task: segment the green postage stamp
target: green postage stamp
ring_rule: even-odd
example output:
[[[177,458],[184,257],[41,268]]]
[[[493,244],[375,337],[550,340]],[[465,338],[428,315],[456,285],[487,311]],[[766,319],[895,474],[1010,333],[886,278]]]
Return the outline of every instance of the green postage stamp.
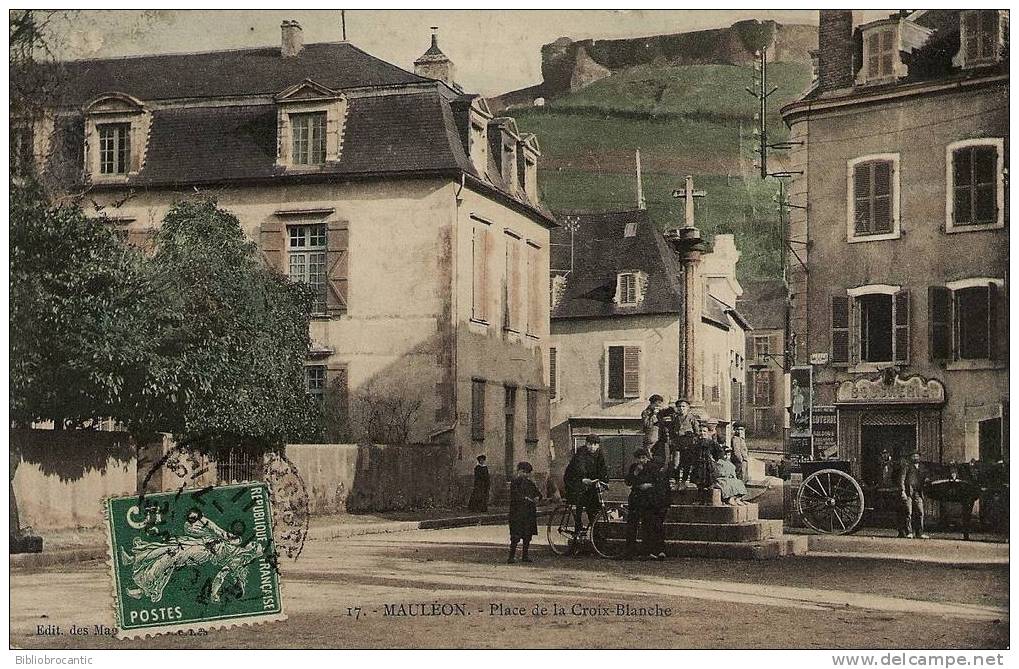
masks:
[[[118,635],[126,638],[152,634],[175,633],[284,619],[277,558],[274,546],[269,490],[265,483],[258,482],[107,499],[106,504]]]

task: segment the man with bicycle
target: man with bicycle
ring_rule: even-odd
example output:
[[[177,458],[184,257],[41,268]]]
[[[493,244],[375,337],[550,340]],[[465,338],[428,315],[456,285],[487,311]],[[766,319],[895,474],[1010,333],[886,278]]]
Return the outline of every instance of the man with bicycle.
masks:
[[[597,513],[601,508],[597,486],[604,485],[608,478],[607,465],[603,455],[600,451],[600,438],[596,435],[588,435],[583,446],[576,451],[566,468],[564,475],[564,485],[567,499],[574,507],[575,532],[579,535],[582,525],[582,512],[587,510],[588,526],[593,525]]]

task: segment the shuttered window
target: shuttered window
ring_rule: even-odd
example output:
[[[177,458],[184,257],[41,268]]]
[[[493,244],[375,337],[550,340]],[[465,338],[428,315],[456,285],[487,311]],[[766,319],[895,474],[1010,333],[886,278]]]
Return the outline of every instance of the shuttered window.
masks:
[[[768,370],[755,371],[754,377],[753,398],[753,403],[758,406],[769,406],[773,403],[772,386],[772,372]]]
[[[953,170],[953,224],[961,226],[972,225],[992,225],[998,221],[997,200],[997,168],[998,160],[997,147],[992,145],[978,145],[956,149],[952,154]]]
[[[488,322],[487,302],[488,290],[488,279],[489,227],[486,223],[474,220],[472,241],[473,275],[472,302],[472,319],[483,322]]]
[[[537,417],[540,394],[538,390],[534,389],[526,389],[526,422],[525,441],[532,444],[538,442]]]
[[[326,226],[322,224],[288,226],[288,272],[291,279],[308,284],[313,290],[315,298],[313,309],[317,314],[326,311],[326,297],[327,237]]]
[[[558,398],[558,369],[557,348],[552,346],[549,350],[549,387],[550,399],[554,400]]]
[[[549,273],[539,271],[540,249],[529,243],[525,247],[527,258],[527,269],[525,277],[527,284],[527,322],[526,331],[528,335],[537,336],[543,330],[542,325],[545,312],[543,308],[543,278]]]
[[[831,359],[833,364],[849,364],[849,310],[850,300],[848,296],[842,295],[832,296],[831,305]]]
[[[896,52],[896,39],[897,31],[893,28],[872,32],[867,37],[866,43],[867,51],[867,79],[874,79],[888,77],[893,75]]]
[[[1002,349],[999,339],[1002,335],[999,322],[1000,289],[996,283],[990,281],[985,284],[969,286],[952,291],[949,287],[933,286],[928,289],[930,359],[934,362],[941,363],[964,360],[994,360],[998,358]]]
[[[965,67],[996,59],[998,42],[998,10],[973,10],[960,12],[960,34]]]
[[[485,390],[486,384],[484,380],[478,379],[472,379],[471,407],[471,437],[473,441],[484,441],[485,435]]]
[[[885,234],[893,231],[893,162],[889,160],[875,160],[855,164],[853,171],[853,222],[855,235]]]
[[[505,242],[505,270],[503,283],[504,309],[503,314],[504,328],[516,332],[521,332],[522,304],[521,239],[508,233],[504,236]]]
[[[634,346],[609,346],[608,351],[608,398],[613,399],[623,399],[639,397],[640,393],[640,347]]]
[[[637,276],[633,273],[620,273],[617,278],[617,299],[619,304],[623,306],[629,306],[636,305],[638,301],[637,288]]]

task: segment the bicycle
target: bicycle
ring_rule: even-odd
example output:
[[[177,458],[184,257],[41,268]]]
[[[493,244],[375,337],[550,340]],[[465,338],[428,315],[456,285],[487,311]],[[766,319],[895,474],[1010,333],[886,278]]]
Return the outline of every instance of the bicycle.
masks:
[[[559,505],[550,516],[547,528],[547,537],[552,550],[557,556],[576,552],[582,546],[589,543],[597,555],[604,558],[616,558],[621,554],[625,546],[625,527],[627,507],[626,503],[616,503],[606,506],[602,493],[609,485],[597,479],[594,484],[600,506],[591,528],[581,525],[579,532],[575,529],[575,519],[576,505],[567,501]],[[586,515],[586,510],[581,510],[582,520]]]

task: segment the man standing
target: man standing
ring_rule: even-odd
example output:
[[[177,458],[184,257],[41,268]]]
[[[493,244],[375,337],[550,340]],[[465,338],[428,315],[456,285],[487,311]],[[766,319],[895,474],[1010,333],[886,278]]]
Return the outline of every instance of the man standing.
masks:
[[[898,484],[903,514],[901,533],[907,538],[917,538],[925,539],[930,537],[924,532],[924,505],[922,491],[924,479],[924,472],[920,462],[920,456],[918,452],[913,452],[903,461],[898,478]],[[914,512],[917,518],[915,536],[913,520]]]
[[[732,456],[732,461],[737,471],[737,476],[746,484],[749,480],[749,453],[746,438],[746,430],[743,424],[737,422],[734,426],[734,434],[731,440]]]
[[[596,486],[607,481],[608,476],[607,467],[604,456],[600,451],[600,438],[596,435],[588,435],[584,446],[578,449],[567,466],[564,475],[564,485],[568,501],[575,506],[575,531],[579,534],[582,523],[582,513],[586,508],[589,524],[593,524],[595,516],[601,507]]]
[[[673,460],[673,467],[676,472],[676,479],[685,483],[690,481],[692,472],[696,458],[696,443],[700,430],[697,418],[691,413],[689,402],[685,399],[680,399],[675,402],[677,411],[672,424]]]

